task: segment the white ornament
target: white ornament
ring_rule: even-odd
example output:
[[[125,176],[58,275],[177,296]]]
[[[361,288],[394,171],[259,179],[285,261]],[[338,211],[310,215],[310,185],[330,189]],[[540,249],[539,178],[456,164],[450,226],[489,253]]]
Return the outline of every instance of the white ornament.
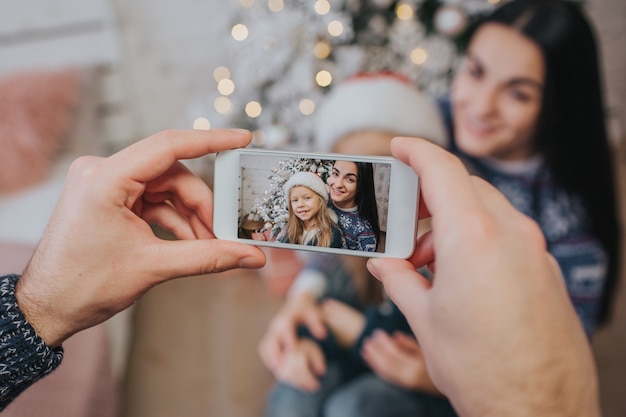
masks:
[[[460,8],[455,6],[446,5],[439,8],[435,14],[434,19],[434,25],[438,32],[444,35],[453,37],[459,35],[467,27],[468,19],[466,12]]]

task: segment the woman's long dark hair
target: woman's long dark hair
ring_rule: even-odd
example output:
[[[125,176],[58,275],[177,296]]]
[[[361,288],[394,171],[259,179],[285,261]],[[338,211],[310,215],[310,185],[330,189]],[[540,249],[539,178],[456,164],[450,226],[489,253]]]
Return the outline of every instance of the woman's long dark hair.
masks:
[[[374,231],[376,238],[376,242],[377,248],[380,242],[380,230],[379,219],[376,201],[374,181],[373,168],[372,163],[362,162],[356,162],[357,168],[357,190],[355,198],[355,201],[358,206],[358,211],[361,218],[367,219]]]
[[[545,84],[542,104],[535,136],[535,145],[542,154],[556,182],[571,194],[581,199],[591,221],[592,231],[608,254],[608,270],[597,324],[605,324],[610,317],[619,273],[620,226],[618,215],[614,166],[607,134],[599,59],[594,31],[579,6],[571,1],[549,0],[515,0],[505,4],[483,20],[480,24],[488,22],[499,23],[515,29],[536,43],[541,49],[545,65]]]

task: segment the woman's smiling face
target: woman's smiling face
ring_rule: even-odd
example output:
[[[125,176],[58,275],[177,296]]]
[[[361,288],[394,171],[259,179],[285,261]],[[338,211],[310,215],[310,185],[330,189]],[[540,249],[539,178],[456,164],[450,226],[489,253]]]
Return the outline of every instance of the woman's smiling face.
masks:
[[[330,197],[336,207],[343,209],[351,208],[355,206],[355,200],[357,192],[358,172],[356,163],[348,161],[343,161],[339,160],[334,163],[332,171],[327,181],[330,189]]]
[[[526,159],[536,152],[533,137],[542,102],[545,74],[542,52],[535,43],[514,29],[495,23],[488,23],[479,29],[472,39],[462,66],[460,67],[454,80],[451,93],[456,141],[460,149],[471,156],[480,157],[489,157],[509,161]]]

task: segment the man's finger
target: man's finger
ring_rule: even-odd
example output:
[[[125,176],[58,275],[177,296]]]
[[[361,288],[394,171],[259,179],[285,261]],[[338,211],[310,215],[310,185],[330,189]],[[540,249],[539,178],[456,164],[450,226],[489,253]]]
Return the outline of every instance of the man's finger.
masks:
[[[209,154],[231,149],[244,147],[248,145],[251,139],[250,131],[241,130],[214,129],[216,130],[173,130],[163,131],[136,143],[111,156],[108,161],[115,167],[115,173],[123,178],[127,178],[142,182],[149,181],[164,173],[178,160],[196,158]]]
[[[434,223],[448,224],[450,227],[477,207],[483,207],[473,187],[467,170],[460,159],[437,145],[423,139],[413,138],[395,137],[391,143],[391,150],[394,157],[411,166],[420,178],[422,203],[428,210],[433,217],[433,227],[436,227]],[[450,204],[450,194],[455,194],[455,204]]]
[[[215,273],[237,268],[261,268],[265,262],[265,257],[262,251],[256,247],[236,242],[211,239],[209,240],[188,240],[166,241],[161,240],[152,248],[148,248],[148,256],[155,257],[151,261],[155,268],[155,275],[160,276],[163,281],[173,278],[201,274]]]
[[[367,264],[368,270],[378,279],[382,281],[386,291],[390,297],[406,317],[415,317],[414,323],[418,323],[421,317],[427,317],[428,315],[422,313],[426,307],[428,300],[427,293],[431,287],[431,283],[424,277],[415,271],[415,268],[411,262],[404,260],[389,258],[371,258]]]
[[[432,231],[427,231],[418,238],[416,242],[415,249],[412,255],[408,260],[417,268],[422,268],[420,267],[426,266],[435,261],[434,242],[434,237]]]

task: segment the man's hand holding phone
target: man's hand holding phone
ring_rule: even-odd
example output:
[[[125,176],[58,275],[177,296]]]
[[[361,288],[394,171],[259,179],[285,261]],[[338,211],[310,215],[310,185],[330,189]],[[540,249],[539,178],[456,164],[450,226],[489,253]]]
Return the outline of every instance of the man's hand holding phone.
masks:
[[[548,252],[540,229],[532,220],[515,210],[502,194],[483,180],[470,176],[460,160],[439,147],[420,139],[396,138],[392,143],[392,154],[413,168],[421,178],[423,199],[420,208],[420,217],[432,216],[432,230],[420,238],[410,260],[388,259],[370,259],[367,264],[371,272],[382,281],[388,293],[407,318],[423,350],[430,376],[437,387],[450,398],[459,415],[526,415],[599,416],[598,383],[589,343],[569,298],[558,265]],[[435,270],[432,282],[417,273],[415,269],[426,265]]]

